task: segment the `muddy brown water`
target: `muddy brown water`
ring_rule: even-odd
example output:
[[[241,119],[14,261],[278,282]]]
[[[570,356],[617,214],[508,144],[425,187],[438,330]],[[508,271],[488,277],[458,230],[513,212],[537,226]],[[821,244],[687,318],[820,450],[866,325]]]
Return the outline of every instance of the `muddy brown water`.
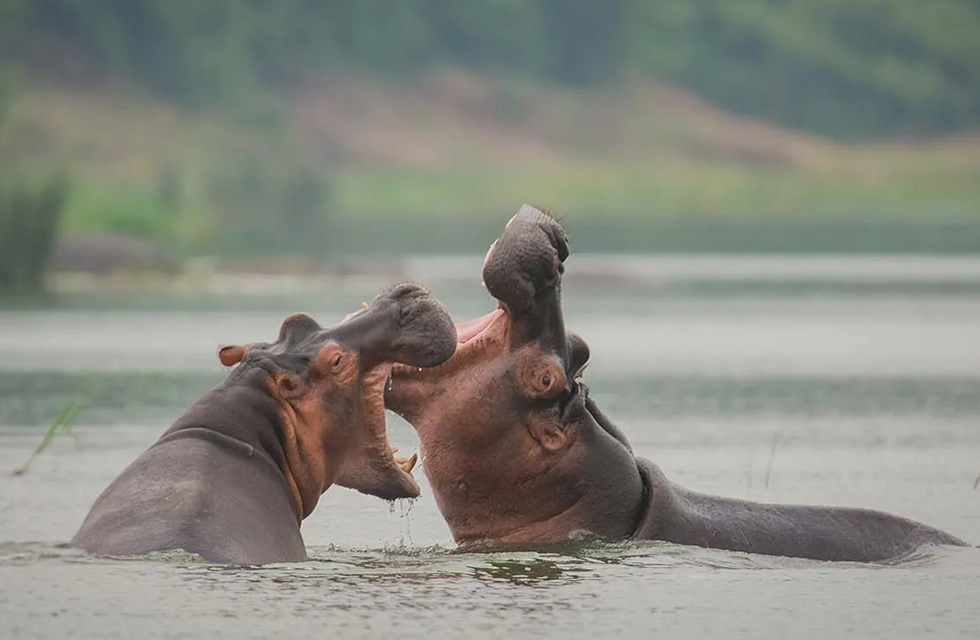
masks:
[[[212,566],[179,552],[134,559],[95,558],[64,547],[98,493],[191,402],[223,376],[213,352],[219,343],[272,337],[285,314],[302,309],[334,321],[377,290],[365,283],[278,296],[135,294],[121,297],[75,294],[50,307],[0,310],[0,638],[361,638],[395,635],[408,638],[785,637],[975,638],[980,625],[980,549],[925,548],[887,565],[827,563],[729,553],[658,543],[570,545],[493,553],[457,553],[425,480],[420,500],[390,504],[339,488],[332,488],[303,528],[312,559],[306,563],[260,567]],[[566,293],[567,325],[590,341],[594,358],[587,375],[593,395],[630,437],[638,454],[656,460],[673,480],[697,490],[756,500],[872,507],[916,518],[980,544],[980,389],[980,261],[959,260],[955,267],[826,257],[828,268],[788,259],[774,285],[769,262],[670,264],[684,273],[667,282],[642,275],[657,264],[630,265],[631,278],[569,279]],[[446,277],[444,261],[420,262],[423,275],[459,318],[483,312],[493,305],[474,282]],[[81,408],[70,434],[60,434],[23,477],[9,474],[29,457],[53,417],[71,401]],[[405,452],[418,445],[410,426],[390,415],[390,439]]]

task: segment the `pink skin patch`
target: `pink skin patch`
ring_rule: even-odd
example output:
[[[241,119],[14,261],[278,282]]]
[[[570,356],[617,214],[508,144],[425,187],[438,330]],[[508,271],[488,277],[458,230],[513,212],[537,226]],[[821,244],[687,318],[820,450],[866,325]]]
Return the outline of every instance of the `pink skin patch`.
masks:
[[[504,309],[498,308],[492,312],[483,316],[457,324],[456,326],[458,343],[462,344],[467,342],[476,337],[490,326],[497,317],[504,313]]]

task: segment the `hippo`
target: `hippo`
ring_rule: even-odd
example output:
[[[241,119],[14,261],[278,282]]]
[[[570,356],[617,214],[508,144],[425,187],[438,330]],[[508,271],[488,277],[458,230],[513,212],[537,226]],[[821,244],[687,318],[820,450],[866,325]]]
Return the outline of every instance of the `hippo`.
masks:
[[[626,436],[599,408],[582,379],[591,355],[583,338],[564,329],[560,287],[569,248],[567,235],[555,218],[526,204],[508,223],[483,260],[483,283],[499,305],[488,315],[457,325],[458,345],[451,359],[426,371],[394,365],[385,404],[417,428],[423,467],[439,508],[460,548],[548,543],[570,539],[651,540],[741,552],[836,561],[880,561],[900,556],[923,544],[964,545],[957,537],[917,522],[880,512],[854,508],[766,504],[701,494],[672,483],[652,461],[636,457]]]
[[[418,457],[396,458],[387,440],[383,392],[393,361],[415,368],[437,365],[452,356],[457,340],[451,318],[440,303],[417,284],[401,284],[382,292],[368,305],[331,328],[323,328],[307,314],[293,314],[283,321],[276,342],[226,346],[218,351],[223,365],[236,366],[222,383],[199,399],[152,445],[127,468],[98,497],[70,545],[96,554],[126,556],[181,549],[222,564],[256,564],[303,561],[308,558],[299,525],[314,509],[322,493],[333,483],[388,500],[417,497],[421,491],[411,472]]]

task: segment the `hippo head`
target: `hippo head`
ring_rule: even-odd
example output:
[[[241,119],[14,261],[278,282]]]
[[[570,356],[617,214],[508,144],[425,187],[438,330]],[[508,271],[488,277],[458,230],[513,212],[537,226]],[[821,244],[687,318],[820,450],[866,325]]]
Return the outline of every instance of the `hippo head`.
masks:
[[[457,326],[458,343],[454,356],[442,365],[425,370],[395,365],[386,399],[387,406],[413,424],[419,434],[424,468],[441,511],[458,544],[554,541],[584,530],[600,536],[622,536],[632,524],[632,514],[603,514],[603,510],[637,508],[615,504],[586,504],[595,494],[588,486],[589,468],[626,461],[636,472],[629,447],[605,430],[592,412],[581,377],[589,358],[589,348],[580,337],[565,331],[560,298],[560,283],[569,251],[567,236],[557,220],[535,208],[525,205],[508,223],[500,238],[490,247],[483,264],[483,283],[499,304],[492,313]],[[593,453],[601,449],[612,453],[597,458]]]
[[[420,488],[410,473],[417,459],[396,459],[386,437],[384,390],[393,362],[416,368],[438,365],[451,356],[456,346],[455,327],[441,304],[424,289],[414,284],[400,284],[381,293],[368,305],[331,328],[323,328],[307,314],[295,314],[284,319],[276,342],[222,347],[218,357],[225,366],[240,365],[232,375],[261,382],[276,404],[284,456],[283,471],[292,492],[300,520],[311,513],[322,493],[333,483],[386,499],[418,497]]]

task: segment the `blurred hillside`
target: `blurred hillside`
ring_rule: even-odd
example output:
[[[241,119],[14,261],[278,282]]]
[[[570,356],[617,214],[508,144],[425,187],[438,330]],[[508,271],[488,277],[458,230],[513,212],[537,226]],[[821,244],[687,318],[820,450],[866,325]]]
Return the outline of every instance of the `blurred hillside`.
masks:
[[[12,38],[6,49],[20,58],[73,79],[126,76],[163,95],[186,103],[221,102],[257,85],[280,87],[319,77],[326,68],[359,68],[401,78],[444,62],[481,70],[505,71],[577,87],[610,83],[630,73],[651,74],[682,86],[735,113],[758,116],[785,126],[836,135],[861,135],[950,131],[980,125],[980,4],[968,0],[817,0],[604,0],[499,0],[474,4],[444,0],[210,0],[206,2],[174,2],[170,0],[3,0]]]
[[[72,166],[75,178],[62,225],[68,235],[108,233],[152,240],[182,256],[294,254],[317,257],[364,251],[476,251],[520,202],[550,205],[566,217],[586,250],[835,251],[976,251],[980,244],[980,25],[980,6],[968,0],[932,0],[927,9],[913,0],[656,0],[543,0],[486,2],[345,0],[215,0],[197,3],[161,0],[0,0],[3,58],[20,81],[3,139],[5,161],[31,167],[57,159]]]

